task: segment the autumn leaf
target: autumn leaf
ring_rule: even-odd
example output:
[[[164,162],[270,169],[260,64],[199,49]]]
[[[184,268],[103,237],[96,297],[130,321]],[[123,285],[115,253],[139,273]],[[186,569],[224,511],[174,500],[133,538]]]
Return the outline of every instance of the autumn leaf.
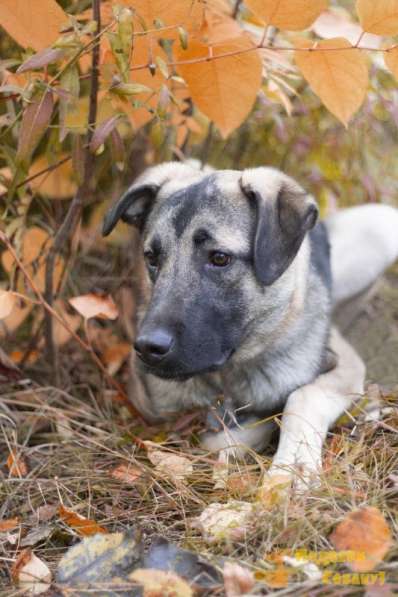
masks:
[[[233,562],[226,562],[223,571],[225,592],[227,597],[237,597],[247,595],[253,589],[255,582],[254,576],[252,572],[246,568],[243,568],[240,564]]]
[[[385,64],[387,67],[398,80],[398,46],[397,48],[384,52],[384,58]]]
[[[0,289],[0,319],[4,319],[8,317],[11,313],[16,305],[17,299],[16,295],[12,292],[3,290]]]
[[[110,476],[113,478],[130,485],[136,485],[136,480],[142,475],[142,471],[137,467],[122,463],[113,468],[110,472]]]
[[[148,458],[155,467],[156,471],[176,482],[182,481],[188,476],[192,475],[193,469],[192,462],[187,457],[163,451],[155,448],[156,444],[147,440],[145,444],[147,451]]]
[[[77,186],[72,167],[71,161],[68,160],[53,170],[49,170],[38,176],[29,183],[34,191],[44,197],[50,199],[59,199],[57,200],[69,199],[74,196]],[[48,169],[52,165],[44,155],[39,157],[34,161],[29,170],[29,176],[35,176],[41,172]],[[60,154],[58,157],[60,161],[64,159],[66,155]]]
[[[349,42],[341,37],[317,42],[316,51],[302,51],[313,47],[313,43],[307,40],[297,40],[296,44],[295,61],[300,70],[312,89],[319,97],[326,107],[346,126],[353,115],[361,106],[365,98],[368,85],[368,70],[366,60],[359,49],[353,48]]]
[[[95,317],[102,319],[108,319],[115,320],[118,316],[118,310],[111,296],[102,296],[91,293],[69,299],[69,303],[86,319],[89,319]]]
[[[193,526],[201,531],[205,541],[210,544],[220,542],[240,541],[244,538],[248,529],[252,525],[254,518],[254,507],[252,503],[236,500],[231,500],[226,503],[213,503],[206,507],[199,517],[193,521]]]
[[[94,535],[98,533],[107,533],[107,530],[99,525],[93,520],[88,519],[73,511],[61,505],[58,511],[60,517],[67,525],[75,530],[79,535],[84,536],[89,536]]]
[[[0,532],[8,532],[13,530],[18,527],[20,523],[20,519],[16,517],[11,519],[0,520]]]
[[[307,29],[328,6],[328,0],[244,0],[247,6],[258,18],[262,20],[265,24],[292,31]]]
[[[173,572],[153,569],[138,569],[129,575],[129,579],[136,582],[142,586],[143,590],[143,597],[193,597],[193,591],[186,581]]]
[[[37,53],[30,57],[17,69],[16,73],[22,73],[30,70],[39,69],[44,67],[51,63],[57,62],[59,60],[64,56],[65,50],[61,49],[51,48],[47,48],[42,51]]]
[[[47,592],[50,587],[51,579],[51,573],[46,563],[34,554],[31,549],[27,548],[22,551],[13,565],[11,573],[14,580],[24,592],[24,594],[37,595]]]
[[[40,2],[26,2],[26,0],[1,0],[0,5],[0,24],[7,32],[12,37],[23,47],[32,47],[34,50],[39,51],[49,46],[56,41],[60,33],[61,27],[67,23],[68,19],[67,15],[55,0],[40,0]]]
[[[101,359],[106,366],[107,372],[111,375],[115,375],[131,353],[131,344],[124,342],[120,342],[112,346],[108,346],[101,354]]]
[[[212,46],[211,51],[208,45],[198,40],[191,40],[187,50],[176,48],[176,56],[179,63],[176,68],[188,85],[193,101],[200,110],[217,125],[223,137],[226,137],[244,121],[252,107],[261,84],[262,72],[262,63],[258,51],[253,49],[253,44],[248,37],[242,35],[233,39]],[[193,62],[188,61],[202,60],[210,56],[210,52],[213,59],[209,61]],[[224,54],[233,54],[226,57],[220,57]],[[188,64],[181,64],[185,60]]]
[[[36,147],[47,129],[50,122],[54,104],[52,91],[46,90],[42,96],[37,95],[30,102],[24,111],[21,124],[18,142],[18,147],[16,156],[16,160],[18,164],[29,162],[31,156]]]
[[[357,12],[362,28],[367,32],[379,35],[393,36],[398,34],[398,0],[357,0],[356,5]]]
[[[26,477],[28,473],[28,468],[25,460],[20,456],[18,456],[11,451],[6,462],[9,472],[10,476],[19,478]]]
[[[330,537],[330,540],[338,550],[342,550],[355,551],[358,555],[358,559],[347,562],[353,571],[358,572],[367,572],[372,570],[380,563],[392,544],[392,540],[390,530],[382,514],[377,508],[371,507],[364,507],[348,514],[337,526]],[[361,554],[365,554],[363,558],[359,557]]]
[[[95,153],[99,147],[103,144],[106,139],[112,132],[115,128],[119,120],[119,115],[116,115],[106,120],[99,126],[95,130],[89,146],[92,153]]]

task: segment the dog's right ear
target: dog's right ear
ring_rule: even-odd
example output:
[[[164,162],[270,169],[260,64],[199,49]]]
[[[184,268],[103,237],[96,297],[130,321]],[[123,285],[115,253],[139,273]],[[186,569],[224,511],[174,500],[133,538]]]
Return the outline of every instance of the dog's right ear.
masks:
[[[120,198],[117,202],[108,212],[105,217],[103,225],[103,237],[110,234],[120,219],[127,223],[135,226],[142,231],[147,216],[152,206],[154,200],[160,187],[154,184],[143,184],[138,186],[136,185],[131,186]]]

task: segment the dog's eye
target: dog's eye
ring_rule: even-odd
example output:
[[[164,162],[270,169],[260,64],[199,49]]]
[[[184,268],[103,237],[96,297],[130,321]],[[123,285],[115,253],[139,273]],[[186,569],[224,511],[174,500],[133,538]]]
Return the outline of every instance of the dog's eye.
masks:
[[[230,264],[231,260],[231,256],[227,254],[220,251],[215,251],[209,254],[209,261],[213,266],[218,267],[225,267]]]
[[[153,268],[157,268],[159,263],[159,255],[152,251],[146,251],[144,254],[145,259],[149,267]]]

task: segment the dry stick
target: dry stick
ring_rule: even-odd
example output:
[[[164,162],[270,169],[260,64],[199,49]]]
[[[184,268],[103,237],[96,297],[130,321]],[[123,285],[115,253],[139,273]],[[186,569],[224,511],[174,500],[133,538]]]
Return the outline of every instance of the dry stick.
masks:
[[[236,19],[238,15],[241,3],[242,3],[242,0],[236,0],[235,3],[232,14],[232,18]]]
[[[97,106],[100,46],[98,42],[93,45],[92,52],[92,58],[91,81],[89,103],[88,126],[84,159],[84,175],[83,180],[77,191],[64,220],[55,236],[54,242],[49,252],[46,265],[45,286],[45,300],[51,306],[54,298],[53,277],[56,257],[73,234],[80,219],[84,204],[91,191],[95,157],[89,147],[94,131],[97,114]],[[59,380],[58,355],[53,336],[53,323],[50,311],[45,310],[45,332],[47,357],[52,368],[57,386]],[[95,36],[99,38],[101,31],[100,8],[100,0],[93,0],[93,17],[97,24]]]
[[[94,352],[90,344],[86,343],[53,308],[46,300],[15,251],[10,240],[5,233],[0,230],[0,239],[10,252],[13,258],[26,279],[30,287],[37,297],[39,302],[49,314],[53,318],[57,320],[70,334],[79,344],[84,350],[88,352],[93,360],[103,373],[109,382],[121,395],[126,402],[128,402],[127,397],[121,385],[110,376],[101,360]]]

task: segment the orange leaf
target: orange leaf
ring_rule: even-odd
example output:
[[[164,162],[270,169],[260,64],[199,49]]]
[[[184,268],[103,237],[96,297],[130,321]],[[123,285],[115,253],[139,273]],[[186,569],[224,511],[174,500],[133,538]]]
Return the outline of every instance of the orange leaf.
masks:
[[[25,460],[21,457],[15,455],[14,453],[10,452],[6,462],[7,466],[9,470],[10,476],[15,477],[19,477],[19,478],[27,476],[28,472],[28,468]]]
[[[138,468],[133,466],[124,464],[122,463],[110,471],[110,476],[127,484],[134,485],[137,479],[142,475],[142,471]]]
[[[23,47],[31,47],[37,51],[44,49],[54,43],[58,37],[61,28],[69,20],[67,15],[55,0],[40,0],[40,2],[26,2],[26,0],[1,0],[0,5],[0,23],[11,37],[12,37]]]
[[[129,355],[131,351],[131,344],[125,342],[121,342],[105,349],[101,356],[103,362],[106,364],[109,375],[115,375],[125,361]]]
[[[398,80],[398,48],[394,48],[394,49],[384,53],[384,60],[387,67],[393,74]]]
[[[253,45],[248,37],[243,35],[210,47],[198,40],[191,40],[187,50],[176,48],[177,61],[194,61],[190,64],[178,64],[177,69],[187,83],[194,102],[200,110],[218,126],[224,138],[240,125],[247,116],[253,105],[261,83],[262,71],[262,63],[258,51],[253,49]],[[212,51],[213,60],[208,61],[194,62],[208,57]],[[227,53],[234,54],[218,59],[213,58]]]
[[[32,227],[25,232],[22,243],[22,261],[26,266],[36,260],[43,252],[44,248],[48,249],[50,244],[52,243],[47,232],[41,228],[37,227]]]
[[[58,510],[60,518],[69,526],[78,532],[82,536],[88,536],[93,535],[97,533],[107,533],[107,530],[99,525],[93,520],[88,519],[73,511],[61,505]]]
[[[340,120],[347,126],[348,122],[352,116],[360,107],[366,95],[368,84],[368,71],[366,59],[358,49],[353,48],[349,42],[341,37],[318,42],[314,51],[295,50],[295,60],[303,75],[313,90],[319,97],[326,107]],[[307,40],[297,40],[296,48],[313,48],[313,43]]]
[[[283,29],[294,31],[308,28],[323,11],[327,9],[329,0],[245,0],[247,7],[260,19],[265,23]]]
[[[110,319],[115,320],[118,316],[118,310],[111,296],[102,296],[91,293],[70,299],[69,298],[69,303],[86,319],[97,317],[101,319]]]
[[[353,571],[360,572],[367,572],[372,570],[380,563],[392,544],[392,542],[390,530],[382,514],[377,508],[371,507],[365,507],[348,514],[337,526],[330,537],[331,543],[339,550],[345,550],[357,552],[358,559],[347,563]],[[359,558],[362,553],[365,557]]]
[[[8,317],[12,312],[17,301],[17,298],[13,292],[9,291],[5,291],[0,289],[0,319],[4,319]]]
[[[54,169],[44,173],[33,180],[29,183],[33,190],[44,197],[51,199],[70,199],[75,194],[77,186],[74,176],[71,161],[67,161]],[[46,169],[51,165],[48,161],[45,156],[41,156],[34,161],[29,170],[29,176],[33,176]],[[60,154],[57,159],[62,160],[65,156]]]
[[[14,530],[19,525],[20,521],[20,520],[17,516],[16,518],[1,520],[0,523],[0,532],[5,532]]]
[[[356,8],[361,25],[364,30],[370,33],[381,35],[393,36],[398,34],[398,0],[357,0],[356,4]]]

